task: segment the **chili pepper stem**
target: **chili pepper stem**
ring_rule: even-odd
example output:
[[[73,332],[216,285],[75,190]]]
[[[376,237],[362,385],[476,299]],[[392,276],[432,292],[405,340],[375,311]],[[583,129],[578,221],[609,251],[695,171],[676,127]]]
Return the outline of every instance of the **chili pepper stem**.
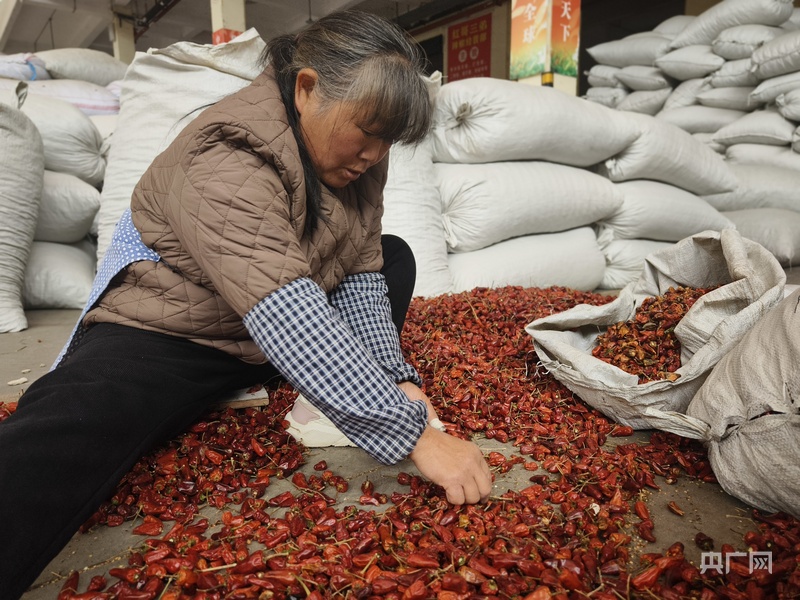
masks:
[[[173,577],[168,577],[167,580],[166,584],[161,592],[156,599],[157,600],[161,600],[161,599],[167,591],[173,582],[175,578]]]
[[[378,554],[373,554],[372,558],[369,561],[361,571],[361,575],[363,576],[367,573],[366,572],[373,564],[377,559],[378,558]]]
[[[300,585],[303,589],[307,597],[311,595],[311,592],[307,586],[304,580],[296,574],[294,575],[296,580]]]
[[[200,569],[197,571],[198,573],[213,572],[232,568],[237,566],[237,563],[233,563],[229,564],[220,565],[215,567],[209,567],[205,569]]]

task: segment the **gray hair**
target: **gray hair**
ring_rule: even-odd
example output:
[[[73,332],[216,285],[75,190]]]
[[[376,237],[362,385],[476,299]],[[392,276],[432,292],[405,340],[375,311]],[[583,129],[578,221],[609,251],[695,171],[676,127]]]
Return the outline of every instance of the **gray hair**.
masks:
[[[360,11],[348,10],[333,13],[319,19],[297,34],[282,35],[269,41],[261,57],[262,67],[272,66],[291,127],[299,146],[306,180],[307,202],[306,230],[314,230],[319,217],[320,183],[314,172],[298,128],[298,117],[294,101],[295,86],[298,73],[302,68],[311,68],[318,73],[317,89],[323,108],[338,102],[344,102],[355,107],[355,119],[384,140],[417,143],[429,132],[432,118],[432,103],[423,77],[425,59],[419,46],[400,27],[381,17]]]

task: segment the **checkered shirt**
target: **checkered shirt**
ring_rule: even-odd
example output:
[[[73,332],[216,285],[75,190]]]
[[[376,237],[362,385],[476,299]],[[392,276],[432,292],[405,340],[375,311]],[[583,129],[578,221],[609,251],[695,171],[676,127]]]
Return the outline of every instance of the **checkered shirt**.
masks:
[[[346,277],[328,299],[321,288],[309,279],[296,280],[271,294],[252,309],[245,317],[244,322],[254,340],[279,371],[357,445],[385,464],[392,464],[407,457],[427,424],[427,410],[423,402],[410,402],[395,384],[402,381],[420,382],[417,372],[403,360],[396,328],[392,322],[385,281],[381,274],[366,273]],[[56,368],[69,354],[84,334],[83,318],[101,297],[114,276],[131,263],[141,260],[160,260],[159,255],[143,244],[128,209],[121,216],[103,260],[99,267],[89,299],[70,337],[52,368]]]
[[[414,370],[407,366],[401,366],[398,359],[402,360],[396,331],[390,319],[386,325],[376,312],[380,308],[385,318],[385,306],[377,301],[378,281],[383,286],[382,275],[370,276],[359,275],[346,278],[332,305],[323,290],[308,278],[297,279],[269,295],[245,315],[244,323],[250,334],[271,362],[293,386],[329,418],[351,440],[383,464],[393,464],[409,456],[426,425],[427,409],[423,402],[409,400],[395,383],[406,379],[419,380]]]

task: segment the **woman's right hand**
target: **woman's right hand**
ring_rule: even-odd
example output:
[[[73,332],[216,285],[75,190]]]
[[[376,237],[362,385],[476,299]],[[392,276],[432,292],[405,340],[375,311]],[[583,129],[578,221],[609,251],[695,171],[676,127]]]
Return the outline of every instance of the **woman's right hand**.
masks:
[[[492,477],[487,463],[477,445],[472,442],[462,440],[428,426],[423,432],[410,456],[417,468],[423,476],[444,488],[449,502],[456,505],[477,503],[486,501],[492,489]]]

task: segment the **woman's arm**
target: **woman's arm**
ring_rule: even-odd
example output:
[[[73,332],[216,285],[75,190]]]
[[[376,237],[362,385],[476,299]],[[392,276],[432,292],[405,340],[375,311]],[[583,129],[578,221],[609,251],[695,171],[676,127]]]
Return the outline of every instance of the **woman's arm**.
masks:
[[[270,361],[310,402],[318,408],[357,445],[385,464],[393,464],[407,457],[415,447],[427,423],[427,408],[423,402],[409,402],[406,395],[380,366],[328,303],[324,291],[308,278],[301,278],[286,285],[266,297],[245,316],[244,323],[251,335]]]
[[[346,276],[343,280],[329,296],[331,304],[339,311],[339,315],[387,373],[396,382],[410,381],[419,386],[421,381],[416,370],[406,362],[402,354],[398,332],[391,318],[391,308],[387,294],[387,288],[384,276],[379,273],[360,273]]]

